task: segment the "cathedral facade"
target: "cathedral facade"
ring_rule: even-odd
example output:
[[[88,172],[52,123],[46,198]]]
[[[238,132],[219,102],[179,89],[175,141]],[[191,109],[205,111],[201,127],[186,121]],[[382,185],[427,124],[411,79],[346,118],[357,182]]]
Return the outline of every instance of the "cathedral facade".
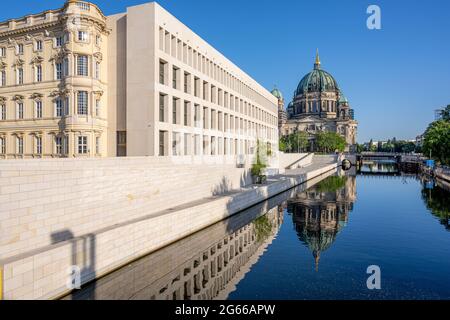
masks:
[[[345,138],[347,144],[346,151],[353,151],[356,143],[357,127],[358,123],[354,118],[354,112],[333,76],[327,72],[321,69],[321,62],[317,52],[313,71],[304,76],[295,91],[293,99],[285,110],[283,95],[278,89],[273,89],[272,94],[278,98],[279,116],[279,135],[280,137],[299,132],[307,132],[309,136],[310,151],[314,150],[316,134],[320,132],[334,132],[339,134]]]

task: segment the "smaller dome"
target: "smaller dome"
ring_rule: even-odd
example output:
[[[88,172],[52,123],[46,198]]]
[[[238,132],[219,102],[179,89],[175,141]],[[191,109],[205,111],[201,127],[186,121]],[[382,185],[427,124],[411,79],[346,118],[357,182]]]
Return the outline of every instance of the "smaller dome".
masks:
[[[271,93],[273,95],[280,100],[284,99],[283,98],[283,96],[281,92],[281,91],[276,88],[272,90]]]
[[[349,103],[347,98],[346,98],[342,92],[341,91],[339,102],[339,104],[347,104]]]

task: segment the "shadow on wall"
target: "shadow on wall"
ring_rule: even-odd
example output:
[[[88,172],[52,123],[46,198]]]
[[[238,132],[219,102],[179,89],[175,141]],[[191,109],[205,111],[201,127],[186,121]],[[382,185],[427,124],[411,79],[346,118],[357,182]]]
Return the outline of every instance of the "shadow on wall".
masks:
[[[81,284],[85,284],[95,279],[96,277],[96,236],[93,234],[87,234],[87,235],[75,238],[71,230],[63,230],[51,234],[51,238],[52,244],[58,244],[62,242],[66,242],[71,244],[71,268],[67,270],[68,281],[63,285],[68,285],[69,283],[74,284],[79,280]],[[84,298],[90,300],[95,300],[95,284],[93,285],[94,290],[89,291],[89,296]],[[75,266],[78,267],[77,272],[73,272]],[[75,289],[74,287],[69,289]]]
[[[232,187],[232,182],[225,176],[223,176],[220,183],[212,188],[212,195],[215,196],[219,196],[237,189]],[[243,188],[251,184],[251,174],[249,170],[245,170],[243,174],[241,174],[240,181],[240,188]]]

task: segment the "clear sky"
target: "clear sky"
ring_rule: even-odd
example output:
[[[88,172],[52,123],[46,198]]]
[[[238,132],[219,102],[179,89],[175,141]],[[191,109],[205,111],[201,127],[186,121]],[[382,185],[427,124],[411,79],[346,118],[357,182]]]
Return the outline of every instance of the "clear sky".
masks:
[[[286,104],[292,99],[293,93],[301,78],[312,69],[316,48],[319,48],[323,68],[334,76],[355,110],[355,115],[359,123],[358,142],[391,138],[412,139],[425,130],[428,123],[434,119],[434,110],[450,103],[450,0],[419,1],[415,0],[258,0],[159,0],[160,4],[269,90],[275,85],[285,94]],[[65,0],[16,0],[2,6],[0,21],[61,6]],[[127,6],[148,2],[144,0],[94,0],[107,15],[124,11]],[[382,12],[382,30],[368,30],[366,26],[367,15],[366,10],[370,4],[380,5]]]

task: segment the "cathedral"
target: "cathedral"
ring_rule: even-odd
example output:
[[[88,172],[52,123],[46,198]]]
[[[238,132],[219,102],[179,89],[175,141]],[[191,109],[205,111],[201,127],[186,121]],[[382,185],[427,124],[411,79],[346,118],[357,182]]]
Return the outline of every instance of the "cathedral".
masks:
[[[272,91],[273,95],[278,98],[279,118],[279,133],[280,137],[294,133],[303,131],[309,133],[309,149],[313,152],[315,143],[315,135],[319,132],[336,132],[346,139],[347,146],[345,151],[349,152],[353,152],[356,143],[357,123],[354,118],[354,111],[350,106],[348,101],[342,92],[333,76],[321,68],[321,61],[317,52],[313,71],[304,76],[300,82],[296,90],[292,101],[285,110],[283,94],[277,88]]]

